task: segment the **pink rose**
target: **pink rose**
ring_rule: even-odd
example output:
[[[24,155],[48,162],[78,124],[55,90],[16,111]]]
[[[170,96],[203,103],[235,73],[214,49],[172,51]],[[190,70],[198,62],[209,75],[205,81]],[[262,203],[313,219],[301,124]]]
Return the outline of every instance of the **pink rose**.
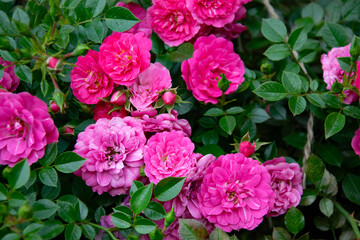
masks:
[[[186,83],[188,90],[191,90],[195,98],[206,103],[211,103],[215,104],[219,101],[217,98],[221,96],[222,92],[219,88],[217,79],[221,78],[220,74],[225,74],[226,78],[231,81],[229,89],[224,94],[230,94],[236,91],[238,87],[244,80],[245,69],[244,64],[239,55],[234,52],[232,42],[220,37],[216,38],[213,34],[207,37],[201,37],[196,40],[194,47],[195,50],[192,58],[184,61],[181,66],[182,76]]]
[[[286,162],[285,158],[281,157],[279,158],[275,158],[272,160],[266,161],[263,165],[268,171],[271,176],[271,186],[274,191],[276,195],[274,204],[269,210],[267,216],[278,216],[282,214],[286,213],[286,211],[292,207],[296,207],[299,203],[303,192],[301,182],[302,184],[302,171],[298,163],[293,163],[290,164]]]
[[[355,134],[352,140],[351,145],[355,153],[360,157],[360,127],[356,132],[355,130]]]
[[[113,110],[113,108],[117,106],[115,106],[110,103],[109,103],[102,101],[98,103],[97,103],[94,108],[94,120],[96,121],[101,118],[103,118],[110,119],[114,117],[118,117],[123,118],[127,116],[128,114],[124,107],[120,108],[121,109]]]
[[[78,98],[82,102],[88,104],[94,104],[98,103],[101,99],[99,98],[104,98],[108,96],[112,93],[114,86],[113,81],[104,73],[99,64],[99,53],[90,49],[85,56],[79,56],[75,65],[78,67],[74,67],[71,73],[71,82],[70,87],[72,88],[74,96]]]
[[[170,88],[171,86],[171,78],[169,70],[165,67],[159,63],[154,63],[137,77],[134,83],[130,88],[130,92],[133,94],[130,98],[130,101],[134,107],[138,110],[144,110],[150,107],[153,103],[157,101],[159,97],[159,93]]]
[[[165,92],[162,96],[162,100],[164,101],[165,105],[173,105],[176,101],[176,96],[177,98],[176,94],[173,94],[175,93],[168,91],[170,92]]]
[[[192,15],[186,6],[185,0],[153,0],[153,5],[147,9],[148,17],[148,21],[152,28],[167,45],[172,46],[178,46],[184,42],[189,40],[194,37],[199,30],[200,26],[198,22],[192,17]]]
[[[144,33],[140,32],[135,34],[114,32],[114,33],[106,38],[100,47],[100,65],[104,71],[106,73],[113,79],[114,83],[121,85],[128,86],[132,85],[139,74],[149,67],[150,63],[150,52],[152,45],[151,40],[146,37]]]
[[[241,142],[239,146],[239,152],[243,154],[244,154],[245,157],[248,157],[252,155],[255,151],[255,143],[252,144],[248,141],[243,141],[245,142]]]
[[[263,216],[268,212],[274,201],[274,193],[271,187],[270,182],[271,178],[267,170],[255,160],[246,157],[240,153],[230,154],[221,156],[208,167],[199,192],[198,194],[200,209],[205,218],[215,225],[227,232],[234,230],[244,229],[251,230],[258,226],[263,220]]]
[[[146,10],[139,5],[135,3],[131,2],[126,4],[123,2],[119,2],[115,5],[117,6],[124,7],[130,10],[140,21],[140,22],[136,24],[128,30],[127,29],[126,33],[130,33],[134,34],[139,32],[143,32],[146,36],[146,37],[150,38],[151,34],[152,34],[152,30],[150,26],[147,21],[146,16]]]
[[[145,147],[144,152],[145,173],[149,180],[155,184],[164,178],[169,177],[186,177],[195,164],[196,153],[193,153],[195,146],[188,137],[185,137],[183,132],[179,131],[172,131],[170,132],[165,132],[157,133],[149,139]]]
[[[344,72],[341,68],[339,63],[337,59],[339,57],[350,57],[350,44],[347,45],[343,47],[336,47],[331,49],[327,54],[323,54],[321,57],[321,61],[322,65],[324,82],[327,84],[327,89],[330,90],[332,85],[335,81],[337,81],[341,83],[343,82],[343,78]],[[344,99],[344,103],[349,104],[357,100],[358,98],[357,94],[349,90],[344,91],[344,92],[347,96],[348,97]]]
[[[147,108],[143,110],[131,110],[131,116],[134,117],[141,117],[145,115],[147,115],[151,117],[155,116],[156,114],[157,116],[157,110],[152,107],[148,107],[150,108]]]
[[[79,134],[74,152],[87,159],[80,169],[74,173],[78,176],[82,177],[88,186],[92,187],[94,192],[101,194],[107,192],[113,196],[128,193],[133,181],[140,178],[139,169],[143,164],[143,150],[146,139],[140,123],[136,120],[130,117],[121,118],[115,117],[110,120],[106,119],[100,119],[94,124],[88,126],[85,131]]]
[[[32,164],[44,156],[45,150],[45,146],[51,143],[58,141],[59,133],[52,119],[48,112],[48,107],[46,103],[26,92],[15,94],[5,92],[7,93],[0,93],[0,164],[12,167],[21,160],[27,158],[30,166]]]
[[[8,61],[4,61],[0,56],[0,65],[1,65],[6,68],[4,68],[4,72],[3,76],[0,80],[0,86],[4,88],[8,91],[11,92],[15,91],[19,84],[20,80],[15,73],[14,68],[15,70],[15,65],[11,65],[15,63],[13,63]]]

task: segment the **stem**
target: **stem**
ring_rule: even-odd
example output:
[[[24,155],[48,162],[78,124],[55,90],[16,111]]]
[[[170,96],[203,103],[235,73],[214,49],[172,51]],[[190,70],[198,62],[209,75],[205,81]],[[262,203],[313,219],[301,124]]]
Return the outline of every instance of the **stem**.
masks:
[[[58,22],[54,21],[51,33],[50,38],[51,39],[52,39],[56,29],[57,23]]]
[[[347,219],[350,224],[357,239],[360,239],[360,232],[356,223],[353,218],[338,202],[334,201],[334,205],[337,210]]]
[[[53,86],[54,84],[54,88],[55,90],[59,89],[59,87],[55,79],[51,73],[49,71],[50,76],[52,80]]]
[[[337,240],[334,229],[333,227],[331,230],[332,231],[333,239],[336,240]]]
[[[89,222],[88,224],[92,226],[105,231],[111,238],[111,239],[116,240],[117,240],[117,239],[112,232],[108,229],[99,225]]]

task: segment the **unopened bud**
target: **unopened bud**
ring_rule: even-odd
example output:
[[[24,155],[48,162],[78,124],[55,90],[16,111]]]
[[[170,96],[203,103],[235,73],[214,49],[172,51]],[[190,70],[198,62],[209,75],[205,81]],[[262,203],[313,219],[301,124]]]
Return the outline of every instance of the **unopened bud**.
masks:
[[[115,105],[118,106],[123,106],[126,102],[126,94],[124,92],[120,91],[116,91],[111,97],[110,102]]]
[[[2,172],[2,176],[7,179],[11,171],[11,168],[9,167],[5,167]]]
[[[51,99],[50,103],[50,107],[52,112],[56,114],[57,113],[60,111],[60,107],[53,101]]]
[[[166,228],[171,225],[171,222],[172,224],[175,220],[174,206],[173,204],[171,211],[167,213],[166,213],[164,225]]]
[[[162,96],[162,98],[163,102],[167,105],[171,105],[175,103],[176,99],[176,94],[173,94],[175,93],[168,91],[170,92],[165,92]]]
[[[272,68],[270,64],[268,63],[263,63],[260,68],[261,72],[267,75],[271,74]]]
[[[63,134],[75,135],[74,134],[74,128],[73,128],[69,126],[65,126]]]
[[[47,62],[47,67],[52,70],[57,70],[60,64],[60,60],[57,58],[53,57],[49,57],[46,62]]]
[[[11,45],[8,39],[4,36],[2,37],[0,37],[0,49],[11,51],[15,50],[14,49]]]
[[[33,210],[31,206],[30,206],[26,203],[20,207],[18,211],[18,215],[20,218],[27,219],[31,217],[32,216],[32,212]]]
[[[253,153],[254,155],[255,149],[255,143],[252,144],[248,141],[243,141],[245,142],[241,142],[239,146],[239,152],[243,154],[244,154],[245,157],[248,157],[252,155]]]

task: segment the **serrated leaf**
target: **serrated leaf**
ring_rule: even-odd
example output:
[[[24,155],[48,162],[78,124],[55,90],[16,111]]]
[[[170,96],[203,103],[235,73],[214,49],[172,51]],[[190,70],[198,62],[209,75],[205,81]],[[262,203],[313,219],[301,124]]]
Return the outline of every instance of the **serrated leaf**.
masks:
[[[219,116],[223,116],[225,113],[222,109],[218,108],[212,108],[207,111],[206,112],[204,115],[205,116],[212,116],[214,117]]]
[[[325,169],[325,165],[324,164],[320,158],[313,154],[306,160],[305,169],[305,171],[308,178],[308,179],[314,183],[315,183],[321,180],[321,179],[324,174]]]
[[[209,240],[230,240],[230,239],[229,235],[218,227],[216,227],[211,233],[209,237]]]
[[[320,94],[314,93],[310,93],[312,94],[307,94],[306,97],[310,103],[317,107],[324,108],[326,107],[325,103],[320,96]]]
[[[45,199],[39,199],[41,200],[36,201],[33,206],[34,213],[33,213],[35,218],[41,219],[45,219],[48,218],[54,214],[58,209],[59,208],[56,204],[49,200]]]
[[[277,44],[270,46],[264,53],[264,55],[268,58],[273,61],[278,61],[287,58],[290,54],[288,47],[284,44]]]
[[[262,20],[261,31],[264,36],[264,37],[273,42],[283,42],[285,39],[287,34],[287,30],[285,24],[279,20],[277,19],[272,18],[270,19],[264,19]]]
[[[44,224],[43,228],[38,232],[38,235],[42,237],[44,240],[56,238],[55,237],[62,233],[65,227],[64,226],[60,221],[56,220],[47,220]]]
[[[306,108],[306,101],[304,97],[300,96],[291,96],[288,102],[289,108],[293,114],[295,116],[302,113]]]
[[[323,20],[324,12],[323,8],[318,4],[313,2],[309,4],[303,8],[301,14],[302,18],[308,17],[312,18],[314,22],[316,25],[320,23]]]
[[[58,177],[57,173],[55,169],[51,167],[46,167],[42,169],[41,169],[39,173],[39,178],[43,184],[44,184],[51,187],[56,187],[57,185]]]
[[[325,123],[325,137],[326,139],[332,136],[337,133],[344,127],[345,123],[345,116],[337,112],[332,112],[334,113],[330,113],[326,118]]]
[[[344,114],[351,117],[355,118],[360,119],[360,108],[355,106],[345,106],[343,109]]]
[[[345,195],[350,201],[359,205],[360,205],[360,177],[356,175],[352,174],[347,174],[343,180],[342,185],[343,191]]]
[[[319,205],[320,210],[325,216],[330,217],[333,213],[334,209],[334,205],[332,201],[333,200],[331,200],[327,198],[324,198],[320,200]]]
[[[194,47],[193,44],[189,43],[183,43],[183,44],[179,46],[177,50],[172,52],[168,53],[169,59],[173,62],[182,62],[192,57],[194,51]]]
[[[288,72],[284,71],[282,77],[282,82],[284,87],[287,91],[287,92],[295,94],[299,94],[301,93],[302,83],[299,76],[297,74],[290,72]]]
[[[297,51],[301,49],[303,47],[307,40],[307,36],[306,32],[305,32],[303,27],[302,27],[294,30],[290,35],[288,41],[289,44],[292,49],[293,50]]]
[[[27,158],[17,163],[11,170],[8,177],[9,184],[12,189],[16,189],[21,187],[26,184],[30,176],[30,169]]]
[[[65,231],[65,240],[79,240],[81,236],[81,230],[80,226],[73,224],[75,223],[71,223],[67,225]]]
[[[125,229],[131,227],[132,223],[130,219],[127,215],[124,214],[119,212],[114,212],[116,213],[111,214],[111,218],[114,225],[115,226],[121,229]]]
[[[134,192],[135,192],[140,188],[144,187],[144,184],[141,182],[137,181],[133,181],[132,185],[130,189],[130,196],[132,196]]]
[[[154,194],[155,198],[160,201],[164,201],[162,202],[168,201],[174,198],[178,195],[182,188],[185,181],[185,178],[170,177],[163,179],[155,185]]]
[[[226,114],[231,114],[229,115],[235,114],[233,115],[238,114],[244,111],[244,109],[240,107],[232,107],[226,110]]]
[[[71,173],[79,169],[83,164],[86,160],[77,154],[73,152],[64,152],[57,157],[55,161],[54,166],[58,171],[65,173]]]
[[[135,230],[141,234],[147,234],[153,231],[157,226],[154,222],[148,219],[142,218],[135,220]]]
[[[285,215],[284,220],[285,225],[288,231],[294,234],[296,234],[298,233],[304,228],[305,224],[305,219],[301,211],[296,208],[293,207],[289,209]]]
[[[325,23],[324,28],[323,26],[322,36],[325,42],[326,42],[329,47],[340,47],[345,46],[348,42],[348,40],[345,28],[342,26],[338,24],[334,23]]]
[[[85,29],[88,39],[96,43],[102,43],[104,35],[104,28],[101,21],[97,19],[92,20],[94,21],[88,23],[85,25]]]
[[[133,15],[133,13],[129,10],[123,7],[112,7],[106,12],[105,17],[106,25],[112,30],[118,32],[123,32],[128,30],[137,23],[139,22],[139,19]]]
[[[194,219],[179,219],[179,234],[181,239],[187,239],[202,240],[206,240],[208,236],[208,233],[204,225],[200,222]]]
[[[141,213],[146,207],[150,201],[152,194],[153,183],[150,183],[150,184],[143,187],[137,190],[133,195],[130,200],[130,204],[131,208],[135,215],[137,215]]]
[[[287,240],[291,239],[291,237],[288,231],[286,231],[286,229],[279,227],[274,227],[272,235],[273,240]]]
[[[166,213],[164,208],[160,203],[152,201],[148,205],[145,209],[144,212],[145,216],[152,220],[160,220],[164,218]]]
[[[256,89],[253,92],[259,96],[269,101],[278,101],[286,97],[287,95],[285,88],[279,83],[275,82],[266,82],[261,85]]]
[[[219,123],[220,127],[227,133],[230,135],[231,135],[236,126],[236,121],[235,117],[231,116],[224,116],[220,119]]]
[[[23,81],[30,84],[31,86],[32,82],[32,73],[29,67],[25,65],[16,65],[15,70],[16,75]]]

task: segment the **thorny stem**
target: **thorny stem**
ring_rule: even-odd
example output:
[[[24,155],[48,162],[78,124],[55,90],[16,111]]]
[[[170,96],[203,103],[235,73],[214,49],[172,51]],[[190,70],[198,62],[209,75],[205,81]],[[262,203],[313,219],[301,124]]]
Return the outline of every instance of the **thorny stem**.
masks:
[[[357,239],[360,239],[360,232],[358,227],[354,219],[338,202],[334,201],[333,200],[335,208],[345,217],[350,224]]]
[[[92,226],[105,231],[111,238],[111,239],[116,240],[117,240],[117,239],[112,232],[108,229],[99,225],[89,222],[88,224]]]

